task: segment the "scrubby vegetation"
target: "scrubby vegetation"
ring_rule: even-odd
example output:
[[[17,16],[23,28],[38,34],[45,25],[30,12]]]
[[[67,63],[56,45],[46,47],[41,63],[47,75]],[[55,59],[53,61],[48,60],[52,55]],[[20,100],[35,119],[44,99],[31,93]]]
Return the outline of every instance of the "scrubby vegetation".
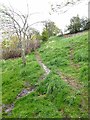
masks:
[[[13,36],[13,38],[12,36],[10,40],[6,39],[3,40],[1,44],[1,54],[0,52],[1,56],[0,54],[0,59],[5,59],[16,58],[21,57],[22,54],[21,49],[21,43],[16,36]],[[26,55],[31,53],[33,51],[39,47],[40,47],[40,40],[35,38],[33,35],[33,38],[30,40],[25,41],[26,45],[25,43],[25,53]]]
[[[2,93],[3,93],[2,98],[3,106],[7,105],[14,104],[14,106],[11,112],[5,112],[5,107],[3,107],[3,117],[8,118],[88,118],[88,88],[87,90],[88,82],[88,43],[87,32],[84,33],[73,37],[66,38],[62,37],[50,37],[49,40],[42,44],[42,46],[37,50],[40,55],[43,62],[50,70],[50,72],[43,81],[42,79],[41,81],[41,77],[44,73],[44,71],[42,67],[41,68],[36,58],[36,56],[34,52],[26,56],[27,60],[27,62],[26,66],[22,66],[21,58],[5,60],[2,61],[2,86],[3,84]],[[23,90],[21,89],[27,89],[33,86],[34,90],[34,91],[30,93],[26,96],[22,97],[19,99],[17,99],[18,94]]]

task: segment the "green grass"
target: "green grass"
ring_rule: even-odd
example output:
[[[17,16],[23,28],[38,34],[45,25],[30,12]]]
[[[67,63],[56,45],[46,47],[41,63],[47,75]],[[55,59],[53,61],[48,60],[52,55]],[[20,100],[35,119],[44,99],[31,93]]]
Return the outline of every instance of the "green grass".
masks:
[[[41,68],[38,64],[36,60],[34,55],[33,54],[28,56],[27,57],[27,65],[24,67],[22,64],[22,63],[21,59],[17,59],[13,60],[2,61],[2,81],[3,79],[2,83],[3,87],[2,88],[2,94],[3,92],[2,100],[4,104],[8,104],[13,102],[20,91],[24,88],[25,88],[25,81],[30,83],[30,85],[34,85],[38,81],[39,77],[43,74],[43,70]]]
[[[88,89],[87,91],[88,79],[88,46],[87,33],[85,32],[84,34],[73,37],[68,38],[52,37],[37,50],[40,54],[43,61],[48,67],[51,71],[49,75],[47,76],[45,80],[40,82],[39,79],[44,73],[43,69],[41,68],[36,60],[34,53],[31,54],[26,56],[27,60],[27,65],[24,67],[22,64],[21,58],[11,60],[4,60],[0,63],[2,63],[2,91],[3,95],[2,96],[2,100],[3,104],[10,104],[14,102],[15,105],[12,111],[12,112],[11,116],[3,112],[3,117],[8,118],[63,118],[67,117],[74,118],[87,118],[88,116],[88,105],[87,101],[88,97],[87,95]],[[57,70],[59,70],[63,72],[66,76],[69,76],[73,78],[76,82],[82,84],[80,85],[85,86],[78,90],[71,86],[66,82],[57,74]],[[24,82],[29,82],[30,85],[33,86],[37,84],[35,91],[24,97],[20,99],[16,100],[16,97],[21,90],[26,87]],[[70,58],[70,51],[72,48],[72,53],[73,59],[71,60]],[[79,65],[79,69],[75,66],[74,68],[73,65]],[[72,60],[73,66],[72,64],[71,66],[71,62]]]
[[[88,81],[88,73],[87,75],[88,69],[88,33],[84,32],[86,33],[81,34],[83,35],[78,35],[74,37],[65,38],[61,38],[57,37],[50,38],[50,40],[44,44],[43,45],[39,50],[39,51],[44,62],[47,66],[51,69],[57,68],[64,72],[66,73],[64,74],[69,74],[74,77],[78,79],[80,79],[78,80],[84,83],[87,83]],[[74,65],[75,64],[76,64],[80,66],[78,69],[72,66],[71,67],[70,54],[70,49],[74,50],[72,52],[73,60],[72,60]]]
[[[65,106],[62,109],[64,108],[64,113],[65,111],[66,115],[74,118],[77,117],[87,117],[88,115],[88,80],[88,34],[87,32],[83,33],[83,34],[72,37],[67,38],[53,37],[48,40],[50,41],[48,41],[44,44],[42,46],[39,50],[39,51],[44,63],[53,71],[55,72],[59,69],[61,72],[65,74],[65,76],[68,76],[76,81],[77,84],[82,84],[80,85],[85,86],[78,90],[77,89],[73,91],[73,86],[70,86],[72,90],[71,89],[68,93],[68,99],[67,98],[66,95],[63,99],[62,97],[63,100],[66,99],[66,101],[68,100],[68,106],[64,101],[61,102],[62,106]],[[81,98],[85,100],[83,107],[80,108],[80,103],[83,104]],[[80,94],[78,96],[77,94],[79,90]],[[70,55],[72,56],[72,60],[70,59]],[[61,94],[60,95],[56,97],[59,98],[60,98]],[[56,104],[57,104],[57,100],[55,103]],[[64,91],[68,91],[67,89]],[[73,101],[75,100],[76,102]],[[72,65],[71,63],[72,61]],[[76,64],[77,66],[75,66]],[[78,68],[76,67],[78,66]],[[53,95],[55,95],[54,93]],[[54,100],[52,101],[54,102]],[[60,106],[60,103],[59,104]]]

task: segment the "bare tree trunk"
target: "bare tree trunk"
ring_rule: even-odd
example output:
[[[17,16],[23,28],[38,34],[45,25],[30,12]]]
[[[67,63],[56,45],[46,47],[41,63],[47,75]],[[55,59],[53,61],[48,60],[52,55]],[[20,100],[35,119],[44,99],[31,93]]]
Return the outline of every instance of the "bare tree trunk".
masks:
[[[24,66],[26,65],[26,61],[25,54],[25,36],[24,34],[21,42],[22,42],[21,53],[21,55]]]

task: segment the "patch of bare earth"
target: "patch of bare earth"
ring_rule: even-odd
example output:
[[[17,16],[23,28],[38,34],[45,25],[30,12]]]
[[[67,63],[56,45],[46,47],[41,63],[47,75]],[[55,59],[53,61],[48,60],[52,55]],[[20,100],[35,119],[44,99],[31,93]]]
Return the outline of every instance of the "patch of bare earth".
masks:
[[[14,103],[10,104],[6,104],[8,105],[3,104],[2,106],[2,110],[6,113],[9,115],[7,116],[11,115],[12,110],[14,107]]]
[[[19,99],[26,96],[35,90],[36,89],[32,86],[29,88],[24,89],[17,95],[16,99]]]

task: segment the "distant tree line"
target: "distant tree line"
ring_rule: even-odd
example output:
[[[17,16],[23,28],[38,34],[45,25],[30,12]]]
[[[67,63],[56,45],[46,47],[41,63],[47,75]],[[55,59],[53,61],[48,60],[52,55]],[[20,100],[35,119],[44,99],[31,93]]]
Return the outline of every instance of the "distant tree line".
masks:
[[[70,21],[70,25],[67,26],[67,31],[69,31],[69,33],[72,33],[70,34],[75,33],[82,31],[90,29],[90,20],[86,17],[80,18],[78,14],[77,16],[71,18]]]

